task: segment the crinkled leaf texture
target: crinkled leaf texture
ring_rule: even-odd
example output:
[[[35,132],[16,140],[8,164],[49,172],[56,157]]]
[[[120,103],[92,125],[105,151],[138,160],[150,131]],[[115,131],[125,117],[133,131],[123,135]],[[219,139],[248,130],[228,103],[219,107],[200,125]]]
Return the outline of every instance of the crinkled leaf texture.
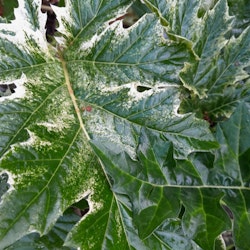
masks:
[[[238,99],[244,98],[245,89],[242,85],[249,77],[250,55],[250,30],[248,26],[236,39],[232,30],[236,21],[234,17],[230,16],[228,6],[226,0],[216,1],[179,0],[173,1],[165,1],[145,0],[161,19],[166,29],[166,32],[171,38],[181,40],[189,46],[197,56],[197,60],[187,62],[179,75],[184,86],[191,91],[192,94],[182,101],[183,104],[181,109],[185,111],[201,111],[213,116],[218,117],[224,116],[228,117],[232,114],[232,110],[238,105]],[[238,10],[238,14],[243,11],[237,1]],[[209,11],[213,2],[218,3]],[[204,8],[208,10],[204,14]]]
[[[129,29],[122,29],[122,22],[110,22],[123,14],[132,1],[124,0],[104,1],[97,0],[91,1],[67,0],[64,8],[54,8],[57,15],[61,37],[57,38],[59,45],[55,48],[46,43],[44,26],[46,17],[40,12],[40,0],[19,1],[19,8],[15,10],[15,20],[9,24],[0,24],[0,86],[17,86],[14,90],[0,97],[0,171],[8,182],[4,182],[0,206],[0,248],[35,246],[31,241],[37,241],[37,234],[48,235],[50,248],[57,237],[52,227],[69,206],[82,199],[87,199],[90,211],[69,232],[64,240],[64,246],[85,249],[188,249],[223,249],[219,239],[222,232],[232,229],[236,246],[240,249],[246,249],[250,244],[248,234],[250,229],[249,170],[249,136],[250,110],[248,102],[238,101],[238,105],[230,119],[217,125],[215,136],[210,130],[207,122],[196,118],[194,113],[180,114],[178,110],[182,99],[182,89],[187,88],[196,93],[200,87],[202,97],[207,87],[196,81],[187,84],[189,71],[192,79],[201,72],[211,70],[202,59],[208,57],[206,49],[221,46],[220,41],[224,41],[224,25],[230,25],[231,19],[227,13],[225,1],[221,0],[202,22],[200,30],[195,25],[199,1],[188,1],[195,6],[191,9],[187,1],[173,1],[172,6],[164,6],[166,1],[144,1],[159,15],[147,14]],[[180,7],[183,19],[179,24],[175,18],[176,30],[183,30],[178,34],[165,33],[162,27],[171,22],[172,16],[159,12],[161,6],[169,10]],[[216,34],[209,35],[205,32],[215,17],[219,19],[221,8],[225,11],[224,20]],[[229,62],[239,47],[239,42],[233,39],[224,51]],[[233,71],[226,78],[238,79],[239,71]],[[238,39],[246,40],[248,29]],[[231,219],[223,208],[234,214]],[[222,79],[213,69],[211,74]],[[203,47],[203,53],[197,53]]]

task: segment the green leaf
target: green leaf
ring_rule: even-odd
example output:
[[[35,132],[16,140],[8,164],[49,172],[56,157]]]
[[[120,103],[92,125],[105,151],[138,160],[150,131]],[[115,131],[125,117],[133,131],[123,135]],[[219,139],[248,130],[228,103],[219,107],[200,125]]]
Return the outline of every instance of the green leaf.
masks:
[[[250,148],[249,141],[249,71],[249,29],[244,30],[238,38],[229,37],[228,32],[232,27],[232,19],[229,15],[226,1],[222,0],[205,10],[199,1],[144,1],[156,14],[145,14],[130,28],[124,30],[120,18],[132,3],[128,0],[100,1],[67,0],[64,7],[53,7],[59,23],[56,48],[47,43],[45,36],[46,15],[41,13],[39,0],[19,1],[19,8],[15,10],[15,20],[8,24],[0,23],[0,173],[2,177],[0,184],[0,249],[12,249],[25,247],[99,249],[224,249],[219,243],[223,232],[232,229],[236,248],[245,249],[249,246],[247,235],[249,228],[249,177],[248,164]],[[219,103],[220,114],[224,114],[223,105],[227,106],[229,120],[214,126],[214,135],[207,122],[198,118],[203,109],[208,97],[217,97],[210,101],[210,108]],[[89,212],[71,229],[74,220],[70,221],[70,229],[65,224],[65,217],[61,217],[66,209],[82,199],[89,203]],[[187,114],[182,102],[188,92],[189,98],[187,104],[191,108]],[[63,220],[62,231],[57,231],[59,220]],[[233,213],[232,219],[226,209]],[[225,96],[225,104],[221,101]]]
[[[236,2],[231,0],[228,0],[230,15],[234,15],[236,18],[234,25],[233,33],[237,36],[241,34],[243,30],[247,28],[248,27],[250,22],[249,15],[248,16],[250,6],[249,5],[247,1],[248,0],[240,0]]]
[[[213,185],[223,187],[225,187],[223,200],[232,215],[231,215],[233,222],[233,232],[235,244],[239,249],[247,249],[249,245],[247,234],[250,226],[249,207],[249,180],[250,176],[249,171],[249,154],[250,146],[248,138],[249,138],[249,130],[250,114],[249,112],[250,108],[248,103],[241,102],[235,110],[233,114],[228,121],[218,124],[216,134],[216,136],[221,146],[221,148],[215,151],[215,157],[213,165],[208,172],[204,167],[209,163],[204,157],[195,157],[195,166],[202,171],[207,171],[207,174],[203,175],[203,179],[207,181],[207,185]]]
[[[249,57],[250,59],[249,50],[250,29],[246,29],[241,35],[241,36],[236,39],[233,37],[230,39],[223,49],[223,55],[215,59],[213,64],[215,69],[211,69],[208,74],[212,75],[209,80],[205,77],[202,78],[203,83],[200,83],[205,87],[206,85],[206,92],[207,98],[199,102],[204,108],[208,106],[210,99],[217,100],[218,106],[217,104],[216,112],[214,108],[213,110],[214,114],[223,114],[229,116],[231,112],[228,112],[226,107],[233,104],[235,102],[240,99],[240,95],[244,88],[243,84],[243,80],[247,79],[249,76],[245,69],[250,65]],[[185,72],[182,72],[181,75],[182,79],[186,82],[191,82],[196,84],[194,80],[188,79],[185,77],[195,75],[189,69]],[[221,100],[228,97],[228,100]],[[230,89],[228,91],[225,87]],[[219,92],[222,95],[218,95]],[[235,93],[240,92],[237,94]]]
[[[66,240],[65,243],[68,246],[80,247],[82,249],[117,249],[117,247],[124,249],[129,247],[126,236],[124,227],[121,220],[120,216],[120,212],[117,206],[117,202],[115,197],[110,190],[108,184],[107,186],[106,181],[98,190],[95,194],[99,196],[95,199],[101,201],[104,203],[99,203],[100,207],[98,207],[98,203],[95,210],[92,214],[86,216],[86,218],[71,231]]]
[[[245,103],[241,103],[237,108],[229,120],[219,125],[217,134],[216,135],[221,145],[221,149],[217,152],[215,160],[214,169],[212,170],[209,178],[211,182],[215,183],[218,185],[225,185],[232,186],[232,189],[226,190],[224,199],[227,205],[233,213],[235,242],[239,249],[247,249],[250,243],[246,234],[250,227],[249,200],[249,185],[250,181],[249,166],[249,154],[250,144],[248,138],[249,138],[250,108],[249,104]]]
[[[182,226],[184,230],[183,234],[190,239],[194,239],[195,242],[204,249],[212,249],[215,238],[230,225],[230,221],[220,205],[220,200],[224,194],[214,186],[207,187],[200,178],[200,174],[190,162],[181,160],[175,162],[173,158],[173,148],[169,142],[162,138],[156,136],[150,132],[143,131],[141,135],[143,143],[138,145],[138,160],[131,159],[127,154],[111,151],[108,143],[93,141],[95,151],[101,159],[105,166],[107,173],[111,176],[114,183],[112,190],[116,193],[128,196],[132,205],[134,222],[138,229],[139,237],[144,240],[154,236],[154,232],[157,232],[157,227],[167,220],[178,217],[181,207],[181,203],[185,206],[185,212],[183,219]],[[135,194],[134,190],[139,190]],[[167,240],[164,244],[168,244]],[[213,230],[209,229],[215,227]]]
[[[200,8],[200,1],[194,0],[185,0],[183,1],[179,0],[171,2],[166,1],[152,0],[145,0],[144,2],[158,15],[162,23],[166,27],[166,31],[169,36],[175,39],[180,39],[185,42],[189,44],[191,48],[195,42],[197,42],[201,35],[200,31],[201,31],[204,24],[203,20],[198,17],[198,12]],[[197,29],[198,26],[201,29]]]
[[[180,74],[184,86],[191,91],[191,98],[187,97],[183,102],[181,106],[182,112],[189,112],[194,110],[208,113],[215,120],[223,116],[229,117],[237,104],[239,99],[243,98],[244,87],[242,83],[249,77],[247,69],[249,66],[249,29],[244,30],[241,35],[236,40],[233,36],[230,38],[228,33],[232,30],[233,20],[229,15],[228,3],[224,0],[219,1],[215,6],[205,6],[205,2],[195,1],[178,1],[177,8],[173,8],[172,4],[162,1],[148,1],[146,3],[158,14],[161,19],[164,19],[163,23],[167,23],[166,29],[169,36],[181,39],[191,47],[198,60],[191,63],[187,63]],[[204,14],[200,14],[203,10]]]
[[[232,18],[229,17],[228,13],[228,9],[227,5],[226,0],[220,0],[217,4],[213,10],[207,12],[210,14],[205,15],[204,19],[205,23],[204,27],[201,34],[201,39],[194,44],[194,50],[200,59],[195,63],[191,65],[186,65],[185,70],[184,68],[181,76],[184,86],[190,89],[201,98],[202,97],[206,97],[206,93],[211,89],[211,85],[214,81],[213,80],[214,75],[216,75],[214,72],[219,65],[216,65],[220,63],[218,59],[222,49],[226,43],[225,35],[228,30],[232,27]]]
[[[18,7],[17,6],[17,0],[8,0],[10,1],[3,0],[0,5],[1,7],[2,16],[0,18],[3,17],[7,19],[5,20],[9,20],[8,21],[13,19],[14,17],[14,8]]]
[[[223,185],[226,181],[229,185],[242,187],[235,190],[229,190],[226,192],[225,201],[231,211],[232,211],[235,223],[234,222],[235,241],[239,248],[240,249],[246,249],[249,245],[249,241],[246,234],[250,227],[249,200],[249,185],[250,181],[249,168],[249,160],[248,162],[250,145],[248,138],[249,138],[250,108],[249,104],[241,103],[235,111],[230,120],[222,124],[219,128],[217,135],[218,139],[223,147],[219,151],[215,162],[215,166],[217,171],[213,171],[210,178],[214,180],[219,184]],[[224,179],[220,178],[219,176],[224,176]],[[236,132],[232,133],[232,128]]]
[[[63,215],[59,218],[54,226],[48,234],[40,238],[38,233],[32,233],[22,238],[9,247],[5,248],[9,250],[13,249],[17,250],[34,249],[57,249],[68,250],[73,249],[64,246],[63,247],[65,238],[68,233],[77,222],[78,222],[80,218],[78,215],[74,214],[72,208],[68,208]]]
[[[220,143],[221,147],[216,154],[214,168],[211,173],[211,180],[219,185],[224,185],[226,181],[230,185],[236,185],[247,186],[249,182],[249,176],[248,172],[244,172],[249,168],[245,167],[241,168],[240,162],[243,162],[239,160],[242,155],[246,156],[245,152],[249,151],[250,143],[248,139],[249,133],[249,104],[245,103],[241,103],[237,108],[234,113],[227,122],[218,125],[216,135]],[[222,175],[224,179],[220,179]],[[234,133],[231,132],[234,131]]]

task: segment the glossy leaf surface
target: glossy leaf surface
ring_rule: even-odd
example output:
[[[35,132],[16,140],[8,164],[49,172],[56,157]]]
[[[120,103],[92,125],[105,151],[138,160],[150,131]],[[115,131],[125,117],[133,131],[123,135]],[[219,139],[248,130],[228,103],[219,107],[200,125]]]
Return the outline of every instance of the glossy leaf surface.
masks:
[[[245,29],[237,38],[228,36],[233,18],[229,16],[227,2],[222,0],[207,9],[198,1],[145,1],[146,6],[155,12],[145,14],[131,27],[124,29],[119,19],[132,2],[126,0],[102,1],[67,0],[65,7],[53,7],[59,23],[56,48],[46,42],[44,26],[47,18],[40,11],[41,1],[19,1],[19,8],[15,10],[15,20],[9,24],[0,24],[0,85],[2,89],[0,99],[0,169],[1,173],[0,192],[0,248],[7,249],[30,247],[97,249],[212,249],[223,249],[220,236],[224,231],[232,230],[236,247],[246,250],[249,245],[247,238],[249,223],[249,123],[250,119],[248,74],[249,58],[249,29]],[[79,222],[71,218],[69,229],[65,224],[66,217],[61,217],[67,208],[82,199],[88,202],[89,210]],[[206,103],[211,110],[215,103],[219,103],[217,113],[210,110],[213,115],[224,115],[227,120],[215,124],[212,131],[209,127],[208,118],[200,119]],[[57,229],[62,219],[61,231]],[[210,102],[206,97],[214,97]]]

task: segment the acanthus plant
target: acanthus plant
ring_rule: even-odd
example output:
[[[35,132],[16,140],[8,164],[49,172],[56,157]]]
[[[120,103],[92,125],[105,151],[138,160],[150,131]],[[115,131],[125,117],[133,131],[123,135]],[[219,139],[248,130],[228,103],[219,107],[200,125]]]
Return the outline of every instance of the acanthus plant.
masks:
[[[232,232],[235,249],[249,249],[250,212],[250,100],[249,96],[250,38],[249,19],[242,16],[245,1],[241,1],[238,7],[232,1],[166,0],[146,0],[134,3],[137,8],[149,9],[136,23],[127,29],[123,28],[121,17],[133,2],[126,0],[85,0],[67,0],[64,7],[53,7],[58,21],[56,44],[46,42],[45,30],[46,16],[40,10],[41,4],[39,0],[19,1],[19,6],[15,11],[15,19],[8,24],[1,18],[0,29],[0,141],[1,200],[0,207],[0,249],[7,249],[143,249],[205,249],[226,249],[222,234]],[[78,215],[70,213],[72,206]]]

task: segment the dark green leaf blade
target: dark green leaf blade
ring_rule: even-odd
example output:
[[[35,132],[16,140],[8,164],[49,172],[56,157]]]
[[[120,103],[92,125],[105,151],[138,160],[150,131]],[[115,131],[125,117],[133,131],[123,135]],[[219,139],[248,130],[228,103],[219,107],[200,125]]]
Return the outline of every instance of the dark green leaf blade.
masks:
[[[132,216],[140,237],[142,241],[154,237],[157,232],[159,226],[167,220],[177,219],[180,212],[182,202],[185,208],[185,213],[183,217],[183,234],[190,239],[186,246],[191,246],[193,241],[203,249],[212,249],[216,238],[225,230],[230,228],[230,221],[220,204],[220,202],[224,194],[221,190],[213,190],[213,186],[207,187],[204,185],[193,167],[193,173],[185,169],[187,162],[178,161],[175,163],[173,156],[173,150],[167,141],[159,137],[157,137],[149,131],[148,132],[142,131],[142,138],[145,138],[146,132],[148,139],[143,139],[138,146],[138,150],[143,147],[143,155],[139,152],[136,154],[140,157],[136,160],[130,158],[127,154],[117,153],[109,149],[108,143],[101,143],[97,140],[92,141],[94,149],[103,162],[107,172],[112,178],[114,184],[112,189],[118,197],[121,194],[128,196],[133,210]],[[153,145],[160,145],[162,150],[156,151],[151,149]],[[216,224],[216,230],[209,230]],[[192,179],[196,175],[197,181]],[[151,140],[151,145],[146,141]],[[138,190],[137,194],[132,190]],[[168,245],[168,242],[162,243]]]
[[[250,143],[248,139],[250,135],[249,128],[250,118],[250,112],[249,103],[244,103],[239,104],[235,111],[228,121],[225,122],[218,125],[217,130],[216,136],[222,147],[216,152],[216,156],[214,165],[215,169],[211,171],[210,181],[219,185],[238,185],[243,187],[249,185],[250,181],[249,176],[248,172],[248,168],[244,162],[241,168],[240,162],[243,162],[243,158],[239,158],[243,155],[247,156],[243,153],[248,152],[250,147]],[[221,179],[220,175],[224,176],[225,180]]]
[[[182,200],[185,210],[182,223],[183,227],[186,237],[193,239],[202,249],[212,249],[216,238],[226,229],[230,228],[231,224],[230,220],[228,216],[222,208],[220,204],[224,193],[216,188],[214,190],[212,187],[208,188],[204,187],[196,188],[192,189],[184,188],[182,190]]]
[[[233,215],[234,224],[233,229],[233,237],[235,244],[236,249],[246,249],[249,247],[250,241],[249,236],[248,238],[248,233],[250,229],[250,215],[249,210],[250,204],[249,193],[249,187],[243,187],[240,189],[230,190],[226,190],[226,194],[224,199],[226,203]]]
[[[223,123],[219,124],[216,136],[222,147],[216,152],[214,167],[210,173],[209,182],[217,185],[226,186],[230,186],[232,187],[225,190],[225,196],[223,199],[233,214],[234,226],[234,237],[236,246],[240,249],[246,249],[249,245],[248,237],[245,236],[250,229],[249,202],[249,186],[250,182],[249,167],[249,156],[250,144],[249,140],[250,136],[249,126],[250,122],[250,107],[248,103],[241,102],[238,106],[229,120]]]
[[[248,1],[244,0],[240,0],[236,2],[232,0],[228,0],[230,15],[234,15],[236,18],[236,20],[234,24],[233,34],[236,36],[240,35],[244,29],[245,29],[249,26],[250,22],[250,19],[248,14],[250,10],[250,5],[249,7]]]
[[[201,6],[200,1],[194,0],[177,0],[174,4],[170,2],[166,1],[152,0],[144,0],[145,4],[155,12],[159,17],[162,23],[166,28],[167,33],[171,38],[175,39],[179,39],[183,41],[188,44],[191,49],[194,44],[198,41],[201,35],[201,31],[204,26],[204,21],[199,17],[198,13]],[[196,28],[199,27],[199,29]]]
[[[10,246],[4,249],[9,250],[16,249],[14,250],[43,249],[50,250],[48,249],[63,250],[72,250],[72,248],[65,247],[64,244],[65,239],[68,233],[72,228],[80,219],[79,215],[77,215],[73,212],[72,208],[68,208],[65,212],[58,220],[54,226],[48,234],[41,237],[40,237],[38,233],[32,233],[24,237]]]

